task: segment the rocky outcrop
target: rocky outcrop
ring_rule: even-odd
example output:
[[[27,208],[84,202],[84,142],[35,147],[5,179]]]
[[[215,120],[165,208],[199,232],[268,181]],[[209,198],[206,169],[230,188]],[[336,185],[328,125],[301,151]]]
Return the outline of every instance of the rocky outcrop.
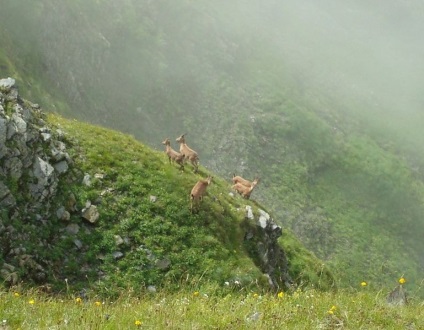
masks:
[[[257,214],[253,211],[252,207],[247,205],[246,210],[245,220],[242,225],[245,231],[245,243],[252,258],[265,275],[271,288],[276,289],[282,288],[287,289],[294,285],[289,273],[288,264],[286,256],[284,251],[278,243],[278,238],[282,235],[282,231],[281,227],[277,225],[268,213],[258,208]]]
[[[12,210],[16,203],[16,198],[23,193],[27,193],[31,196],[30,200],[32,209],[40,208],[43,202],[51,196],[55,195],[59,177],[63,173],[65,173],[71,160],[66,151],[65,144],[57,139],[53,139],[53,135],[60,138],[62,132],[52,132],[46,125],[38,105],[23,101],[18,94],[14,79],[9,78],[0,80],[0,176],[1,180],[0,189],[0,207]],[[8,185],[4,184],[7,179]]]
[[[47,219],[59,212],[63,208],[51,209],[57,206],[51,204],[51,200],[57,193],[60,177],[66,173],[72,161],[66,150],[65,143],[60,140],[64,136],[60,130],[53,131],[46,125],[43,114],[37,104],[33,104],[20,98],[14,78],[0,79],[0,241],[2,253],[0,261],[4,259],[3,266],[0,262],[0,271],[3,278],[12,284],[18,280],[17,271],[27,273],[30,277],[42,281],[46,276],[46,271],[38,258],[19,246],[21,242],[28,239],[28,233],[17,229],[25,225],[29,228],[37,228]],[[63,214],[64,219],[67,214]]]

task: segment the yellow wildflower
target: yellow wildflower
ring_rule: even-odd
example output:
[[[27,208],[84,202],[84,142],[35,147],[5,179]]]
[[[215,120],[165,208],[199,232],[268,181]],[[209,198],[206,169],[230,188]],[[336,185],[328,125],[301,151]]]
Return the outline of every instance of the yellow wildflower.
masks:
[[[399,280],[399,283],[402,284],[406,283],[406,279],[403,277],[402,276]]]
[[[283,298],[284,296],[284,291],[283,293],[282,291],[278,293],[278,298]]]
[[[333,305],[328,312],[328,314],[329,314],[333,315],[337,308],[335,305]]]
[[[257,292],[256,294],[255,292],[253,295],[254,298],[257,298],[258,296]]]
[[[197,292],[196,290],[193,294],[194,296],[198,296],[199,294],[198,290]]]
[[[15,292],[14,295],[14,297],[18,297],[21,295],[17,292]]]
[[[96,301],[95,304],[97,306],[101,306],[102,303],[100,301]]]
[[[142,324],[142,322],[140,320],[136,320],[135,323],[136,326],[141,326]]]
[[[364,287],[368,286],[367,285],[367,282],[363,281],[362,283],[361,281],[361,286]]]
[[[82,301],[83,300],[79,297],[78,297],[75,299],[76,303],[81,303]]]
[[[31,301],[30,299],[28,303],[31,305],[35,304],[35,300],[33,299],[31,299]]]

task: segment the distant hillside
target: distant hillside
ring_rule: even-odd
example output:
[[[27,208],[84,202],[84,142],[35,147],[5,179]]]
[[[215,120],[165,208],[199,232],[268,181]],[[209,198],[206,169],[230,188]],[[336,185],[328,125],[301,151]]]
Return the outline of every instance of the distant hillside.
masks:
[[[249,178],[260,175],[261,181],[254,193],[254,199],[269,209],[280,226],[292,233],[333,271],[340,286],[355,286],[365,279],[378,286],[391,283],[393,277],[406,276],[411,285],[419,286],[424,272],[423,248],[424,166],[422,115],[414,110],[422,104],[422,94],[415,94],[421,83],[419,72],[421,54],[413,37],[418,33],[420,2],[392,3],[395,7],[352,1],[342,4],[297,2],[213,1],[176,2],[160,1],[131,1],[66,2],[21,0],[4,2],[0,15],[0,67],[5,76],[15,76],[23,94],[49,111],[124,132],[153,149],[162,149],[161,141],[187,133],[188,143],[199,152],[201,163],[207,170],[218,174],[228,182],[235,172]],[[406,13],[408,18],[399,29],[391,29],[386,19],[389,13]],[[312,25],[312,33],[305,28]]]

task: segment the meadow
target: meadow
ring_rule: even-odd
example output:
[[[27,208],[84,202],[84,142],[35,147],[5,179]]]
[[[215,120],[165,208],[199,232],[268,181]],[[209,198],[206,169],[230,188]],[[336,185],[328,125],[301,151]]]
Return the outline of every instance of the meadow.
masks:
[[[138,293],[130,290],[123,292],[117,299],[111,300],[85,292],[78,294],[65,293],[58,295],[51,295],[39,289],[23,289],[19,287],[0,290],[0,329],[172,329],[418,329],[424,329],[424,302],[416,300],[411,295],[407,304],[389,304],[386,298],[389,290],[374,290],[367,282],[361,282],[357,288],[323,292],[313,289],[298,289],[292,292],[278,292],[261,294],[233,283],[224,283],[222,288],[204,286],[200,289],[190,286],[185,287],[177,292],[169,293],[163,291]]]

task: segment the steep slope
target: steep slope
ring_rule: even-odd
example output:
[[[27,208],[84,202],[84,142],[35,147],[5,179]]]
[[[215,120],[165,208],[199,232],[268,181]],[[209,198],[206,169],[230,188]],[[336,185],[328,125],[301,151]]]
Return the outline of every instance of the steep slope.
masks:
[[[84,288],[111,295],[122,289],[140,290],[149,286],[175,289],[182,285],[212,285],[220,287],[226,282],[245,288],[258,285],[265,290],[291,287],[295,282],[325,288],[333,285],[332,275],[285,230],[282,237],[282,230],[258,204],[230,194],[230,183],[216,176],[197,213],[190,214],[188,193],[196,181],[210,174],[202,167],[197,175],[190,172],[189,165],[183,173],[167,159],[163,152],[155,152],[128,135],[53,115],[46,117],[37,106],[20,98],[13,79],[0,79],[0,143],[0,187],[1,275],[6,283],[13,285],[21,281],[42,284],[54,290]],[[289,251],[290,259],[286,257],[285,250]]]

